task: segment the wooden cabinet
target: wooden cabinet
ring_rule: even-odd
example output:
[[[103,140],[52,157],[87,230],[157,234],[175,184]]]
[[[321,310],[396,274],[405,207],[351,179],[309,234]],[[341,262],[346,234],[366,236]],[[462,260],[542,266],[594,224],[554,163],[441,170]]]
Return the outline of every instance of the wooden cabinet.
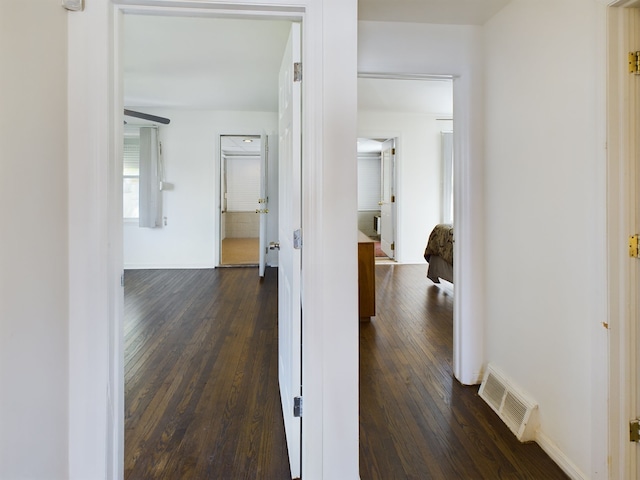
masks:
[[[358,232],[358,282],[359,316],[361,321],[365,321],[376,314],[375,293],[375,242],[361,232]]]

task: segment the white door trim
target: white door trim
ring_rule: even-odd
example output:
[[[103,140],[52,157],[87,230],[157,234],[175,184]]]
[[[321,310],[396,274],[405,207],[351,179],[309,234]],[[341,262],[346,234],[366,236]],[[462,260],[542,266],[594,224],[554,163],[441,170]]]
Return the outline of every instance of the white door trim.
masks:
[[[630,77],[626,70],[627,53],[640,47],[630,44],[629,19],[630,12],[625,7],[639,3],[626,0],[615,2],[602,2],[609,7],[604,15],[605,31],[603,43],[608,47],[602,55],[605,60],[607,103],[606,107],[607,161],[607,256],[608,308],[607,317],[608,331],[608,363],[607,367],[608,399],[608,450],[611,459],[608,478],[636,478],[637,464],[636,453],[637,445],[629,442],[628,423],[635,411],[637,373],[634,343],[637,334],[635,324],[638,312],[637,302],[638,282],[634,268],[636,260],[629,258],[627,250],[627,236],[635,232],[635,202],[636,194],[634,157],[638,150],[638,144],[630,126],[637,113],[632,104],[637,102],[629,85]]]
[[[118,38],[123,12],[270,18],[304,21],[302,44],[305,74],[303,90],[303,199],[304,265],[324,265],[326,249],[333,249],[342,265],[339,274],[323,268],[302,268],[304,323],[303,376],[311,380],[306,383],[303,449],[303,477],[357,479],[358,464],[357,283],[356,231],[338,237],[332,235],[331,228],[343,228],[355,218],[356,196],[346,189],[339,207],[323,194],[335,177],[350,184],[355,178],[355,166],[345,171],[339,160],[352,152],[355,159],[357,23],[357,3],[353,0],[240,0],[223,3],[170,0],[103,1],[87,2],[83,12],[68,16],[69,192],[69,317],[69,479],[122,478],[123,440],[122,290],[119,279],[122,267],[121,212],[121,169],[118,162],[121,101],[119,53],[114,39]],[[326,296],[336,300],[327,306]],[[344,206],[353,205],[353,215]],[[341,122],[341,129],[331,128]]]
[[[454,218],[456,241],[454,245],[454,273],[456,293],[454,297],[453,342],[453,362],[454,374],[461,383],[469,385],[481,383],[484,358],[484,322],[483,261],[484,255],[483,238],[484,198],[482,187],[482,166],[477,157],[482,157],[472,147],[472,139],[479,134],[471,132],[472,126],[482,124],[471,120],[473,106],[469,76],[456,74],[438,75],[422,73],[367,72],[363,71],[358,73],[359,77],[370,78],[416,80],[449,79],[453,80],[454,113],[454,149],[457,153],[454,158]],[[359,132],[359,137],[382,138],[400,138],[400,134],[392,135],[379,135],[380,132]],[[397,215],[396,226],[401,230],[400,215]],[[402,168],[401,163],[396,165],[397,175]],[[472,151],[476,158],[471,159]]]

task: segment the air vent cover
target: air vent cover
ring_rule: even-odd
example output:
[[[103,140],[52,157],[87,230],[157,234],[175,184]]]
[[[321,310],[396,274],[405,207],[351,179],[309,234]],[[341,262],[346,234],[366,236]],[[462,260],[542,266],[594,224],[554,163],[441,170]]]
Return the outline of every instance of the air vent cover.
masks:
[[[537,411],[538,407],[536,403],[520,391],[490,364],[487,369],[478,394],[499,416],[521,442],[534,440],[537,427]]]

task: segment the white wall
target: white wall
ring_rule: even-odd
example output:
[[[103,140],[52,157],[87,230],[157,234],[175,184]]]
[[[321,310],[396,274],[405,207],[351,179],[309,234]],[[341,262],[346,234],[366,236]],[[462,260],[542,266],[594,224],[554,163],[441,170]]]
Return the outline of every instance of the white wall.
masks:
[[[265,112],[182,111],[170,109],[140,108],[138,110],[170,118],[170,124],[159,128],[165,171],[165,180],[173,186],[163,193],[163,214],[167,219],[167,225],[157,229],[139,228],[136,221],[124,223],[124,268],[212,268],[219,264],[219,236],[218,232],[219,206],[219,138],[221,134],[260,134],[263,130],[270,134],[277,131],[277,113]],[[270,216],[267,242],[277,240],[277,182],[270,182]],[[274,170],[277,178],[277,149],[271,146],[270,159],[275,162],[268,168],[272,178]],[[270,144],[277,143],[277,136],[271,136]],[[271,263],[277,264],[277,259],[270,257]]]
[[[383,138],[397,137],[396,175],[397,179],[396,201],[398,213],[396,239],[396,260],[401,263],[426,263],[423,256],[429,235],[434,226],[441,222],[442,182],[441,131],[452,131],[452,121],[439,121],[437,115],[365,111],[359,110],[358,115],[358,137]]]
[[[593,404],[606,404],[593,398],[592,391],[606,399],[606,385],[592,386],[592,355],[606,361],[606,350],[593,350],[591,331],[602,321],[606,295],[604,260],[604,217],[603,132],[598,129],[596,32],[598,13],[596,2],[587,0],[521,0],[513,2],[485,25],[486,57],[486,251],[486,360],[495,364],[539,403],[541,425],[538,440],[585,479],[603,473],[592,465],[606,464],[606,448],[596,449],[592,457],[592,442],[598,441],[592,428],[592,417],[605,418],[606,409],[593,411]],[[525,59],[523,67],[513,68],[515,59]]]
[[[67,191],[67,131],[66,120],[67,14],[56,1],[35,0],[27,2],[0,2],[0,93],[0,207],[2,214],[0,241],[0,479],[63,479],[68,477],[67,410],[68,393],[67,348],[68,344]]]
[[[358,71],[372,73],[453,75],[455,169],[456,174],[455,207],[456,242],[454,246],[456,289],[454,312],[454,375],[464,384],[480,383],[483,368],[484,294],[483,290],[484,280],[484,228],[483,215],[484,209],[483,126],[484,122],[483,101],[483,50],[482,27],[474,26],[378,22],[358,22]]]

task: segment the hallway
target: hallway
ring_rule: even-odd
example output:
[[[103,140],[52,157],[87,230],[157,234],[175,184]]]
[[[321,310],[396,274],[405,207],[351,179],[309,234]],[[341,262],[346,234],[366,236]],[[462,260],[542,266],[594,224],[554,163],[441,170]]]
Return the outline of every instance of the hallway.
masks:
[[[464,386],[454,379],[452,371],[453,301],[454,287],[446,282],[436,285],[426,278],[426,265],[399,265],[385,264],[376,266],[377,316],[369,323],[361,323],[360,336],[360,475],[363,480],[412,479],[513,479],[548,480],[568,478],[536,443],[521,444],[477,394],[478,386]]]

